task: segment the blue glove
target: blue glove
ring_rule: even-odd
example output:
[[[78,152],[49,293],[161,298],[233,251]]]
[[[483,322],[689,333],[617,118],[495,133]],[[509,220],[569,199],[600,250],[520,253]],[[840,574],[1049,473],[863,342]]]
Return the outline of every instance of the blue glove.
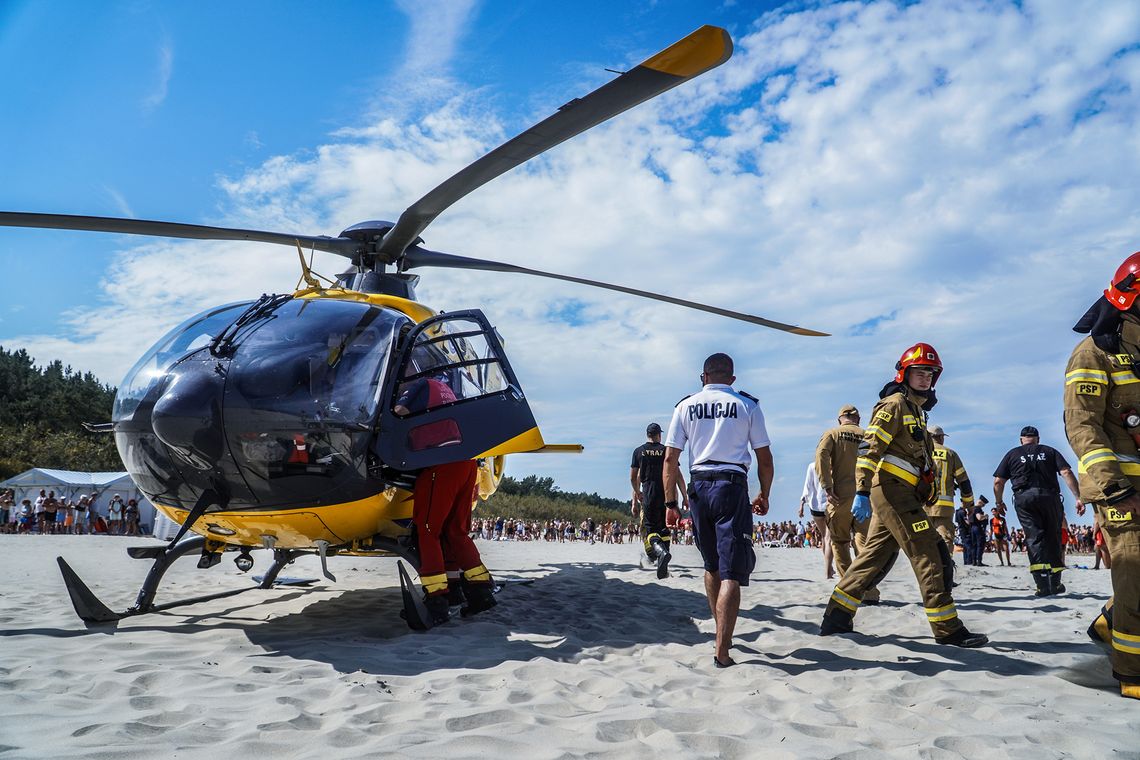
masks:
[[[856,494],[852,506],[852,510],[853,516],[856,522],[861,523],[869,519],[872,513],[870,500],[868,495],[862,494]]]

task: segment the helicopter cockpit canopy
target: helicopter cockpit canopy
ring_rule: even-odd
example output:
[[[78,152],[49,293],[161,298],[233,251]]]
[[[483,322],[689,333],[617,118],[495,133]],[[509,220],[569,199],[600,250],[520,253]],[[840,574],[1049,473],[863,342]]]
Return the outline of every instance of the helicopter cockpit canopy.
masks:
[[[391,346],[402,325],[411,325],[411,319],[399,312],[355,302],[326,299],[308,300],[292,299],[275,310],[270,317],[238,342],[231,365],[231,382],[227,383],[227,406],[244,405],[252,412],[286,414],[305,424],[370,426],[374,420],[381,385],[380,376],[386,365]]]

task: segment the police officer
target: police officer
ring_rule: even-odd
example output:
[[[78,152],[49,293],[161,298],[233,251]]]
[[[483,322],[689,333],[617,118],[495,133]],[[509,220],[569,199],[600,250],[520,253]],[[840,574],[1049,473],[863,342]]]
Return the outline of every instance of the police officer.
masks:
[[[1137,303],[1140,251],[1124,260],[1103,295],[1074,328],[1077,332],[1091,333],[1074,348],[1067,369],[1064,401],[1066,430],[1071,448],[1078,455],[1082,497],[1094,505],[1098,522],[1111,559],[1113,598],[1090,627],[1090,635],[1111,646],[1113,675],[1121,682],[1122,695],[1140,699],[1140,495],[1140,451],[1137,444],[1137,424],[1140,420],[1140,314]]]
[[[855,466],[864,432],[859,425],[860,417],[858,410],[854,405],[846,404],[839,411],[837,420],[839,425],[828,430],[821,436],[815,454],[815,469],[827,499],[827,523],[831,541],[833,558],[840,578],[847,572],[852,560],[852,539],[854,539],[856,555],[862,551],[866,541],[868,521],[855,523],[850,508],[855,495]],[[877,587],[865,591],[863,604],[879,604],[879,593]]]
[[[971,537],[970,523],[971,519],[971,514],[965,505],[960,505],[954,513],[954,520],[957,528],[959,540],[963,549],[963,561],[965,565],[972,565],[976,564],[974,553],[974,546]]]
[[[1014,495],[1014,509],[1025,533],[1029,566],[1037,587],[1036,596],[1048,596],[1065,592],[1060,576],[1064,566],[1061,547],[1061,531],[1063,509],[1057,475],[1061,475],[1076,498],[1078,514],[1084,514],[1085,509],[1079,495],[1077,482],[1068,463],[1056,449],[1040,444],[1038,429],[1025,425],[1020,434],[1021,445],[1006,453],[994,474],[994,490],[997,507],[1004,507],[1003,496],[1006,480],[1011,481]]]
[[[665,492],[671,495],[680,482],[680,451],[689,448],[690,478],[689,495],[694,534],[705,567],[704,586],[716,627],[714,665],[721,668],[735,665],[729,652],[740,603],[740,587],[747,585],[756,560],[751,541],[753,514],[766,515],[774,470],[769,438],[757,399],[731,387],[735,379],[733,361],[727,354],[717,353],[706,358],[701,376],[702,390],[681,400],[675,408],[666,439]],[[760,492],[749,504],[747,474],[752,451],[756,458]],[[665,506],[676,507],[675,500]]]
[[[630,479],[633,492],[633,505],[631,511],[634,518],[641,516],[641,535],[647,557],[656,564],[657,578],[662,579],[668,576],[668,565],[670,560],[671,532],[667,525],[666,500],[663,476],[665,447],[661,442],[662,429],[658,423],[652,422],[646,428],[647,442],[634,449],[630,467]],[[682,507],[688,509],[688,498],[683,479],[678,485],[682,498]],[[671,501],[676,502],[676,490]]]
[[[866,591],[888,574],[901,548],[911,562],[922,595],[926,616],[938,643],[974,648],[989,642],[986,636],[969,632],[958,617],[946,569],[952,561],[945,543],[931,525],[923,507],[935,498],[933,443],[927,431],[926,414],[936,403],[934,386],[943,368],[937,353],[929,344],[919,343],[906,350],[895,366],[896,376],[883,388],[866,432],[857,462],[857,489],[852,509],[856,520],[871,519],[865,548],[833,591],[821,624],[820,635],[852,632],[853,620]]]
[[[941,426],[933,426],[930,431],[934,444],[934,456],[936,467],[937,501],[932,505],[927,506],[926,510],[935,528],[946,544],[952,557],[954,548],[954,495],[956,489],[960,492],[962,505],[969,511],[973,506],[974,501],[971,484],[963,463],[957,452],[944,445],[944,440],[948,435]],[[950,566],[950,581],[953,586],[953,561]]]
[[[970,521],[969,519],[970,537],[975,566],[986,566],[983,561],[987,539],[988,519],[984,507],[987,502],[983,495],[978,502],[969,509]]]

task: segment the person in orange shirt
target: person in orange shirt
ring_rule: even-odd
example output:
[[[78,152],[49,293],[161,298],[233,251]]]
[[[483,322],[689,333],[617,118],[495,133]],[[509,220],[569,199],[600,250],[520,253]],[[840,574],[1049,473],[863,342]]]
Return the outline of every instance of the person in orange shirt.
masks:
[[[1012,566],[1008,541],[1009,533],[1004,514],[1004,508],[994,507],[991,511],[991,531],[994,547],[994,551],[1002,565]],[[1005,556],[1004,562],[1002,558],[1003,551]]]

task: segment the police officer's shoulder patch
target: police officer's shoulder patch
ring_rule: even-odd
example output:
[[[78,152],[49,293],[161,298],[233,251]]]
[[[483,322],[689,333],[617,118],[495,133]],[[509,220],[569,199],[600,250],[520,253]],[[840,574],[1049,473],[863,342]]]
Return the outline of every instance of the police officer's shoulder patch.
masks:
[[[758,398],[746,392],[737,390],[738,394],[759,404]]]
[[[682,403],[693,395],[696,395],[694,394],[689,394],[684,397],[677,402],[676,401],[675,407],[680,406],[681,402]]]

